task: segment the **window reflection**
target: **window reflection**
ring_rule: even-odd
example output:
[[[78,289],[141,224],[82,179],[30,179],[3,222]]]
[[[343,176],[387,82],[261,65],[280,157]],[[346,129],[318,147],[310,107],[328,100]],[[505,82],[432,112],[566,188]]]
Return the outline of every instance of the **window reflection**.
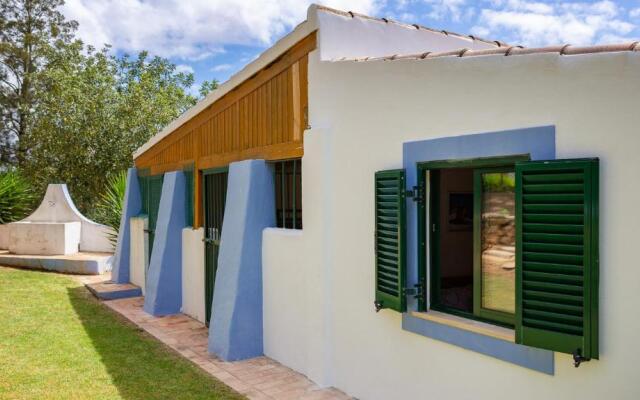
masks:
[[[482,308],[511,313],[515,313],[515,174],[511,172],[482,173],[481,247],[482,285]]]

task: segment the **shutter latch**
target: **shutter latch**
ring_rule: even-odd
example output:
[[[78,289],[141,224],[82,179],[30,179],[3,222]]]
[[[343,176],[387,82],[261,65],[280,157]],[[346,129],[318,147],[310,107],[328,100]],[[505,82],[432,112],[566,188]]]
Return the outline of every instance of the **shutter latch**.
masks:
[[[587,358],[581,355],[581,349],[576,349],[573,353],[574,367],[578,368],[582,362],[586,362],[590,361],[590,358]]]
[[[424,300],[424,286],[422,282],[415,284],[413,288],[404,288],[403,291],[404,296],[412,296],[416,299],[420,300]]]
[[[405,192],[405,196],[408,198],[412,198],[415,202],[419,202],[423,201],[423,188],[420,186],[413,186],[413,188],[412,189]]]

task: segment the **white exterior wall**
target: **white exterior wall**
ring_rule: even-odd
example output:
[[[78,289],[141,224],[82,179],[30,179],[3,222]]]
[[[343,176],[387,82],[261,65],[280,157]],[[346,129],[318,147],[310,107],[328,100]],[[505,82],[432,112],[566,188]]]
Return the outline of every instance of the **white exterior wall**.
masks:
[[[304,239],[301,230],[271,228],[263,230],[263,264],[270,269],[263,272],[263,292],[264,332],[280,332],[280,327],[287,327],[287,337],[280,337],[276,335],[264,335],[265,349],[270,349],[267,354],[278,359],[295,370],[308,374],[309,360],[308,356],[309,338],[308,318],[303,317],[315,310],[309,306],[309,278],[304,269],[290,268],[296,265],[302,265],[301,261],[305,256],[303,249]],[[274,282],[283,275],[289,276],[285,282]],[[289,312],[275,312],[273,311],[287,309]],[[294,352],[291,348],[299,350]]]
[[[322,385],[333,385],[362,400],[420,398],[447,399],[640,399],[640,388],[635,365],[640,353],[637,338],[640,322],[635,316],[640,305],[640,268],[636,268],[636,227],[640,225],[640,215],[636,211],[640,188],[636,183],[640,164],[637,120],[640,97],[640,53],[614,53],[572,56],[549,54],[368,62],[319,62],[317,51],[310,58],[309,86],[311,131],[305,132],[305,155],[303,159],[303,195],[304,231],[294,238],[269,230],[264,232],[263,257],[265,354],[302,372]],[[373,180],[375,171],[402,167],[402,143],[410,141],[555,124],[557,158],[600,157],[600,358],[574,368],[570,355],[555,353],[555,376],[550,376],[468,350],[401,330],[401,314],[386,310],[374,313]]]
[[[204,228],[193,229],[189,227],[182,230],[182,313],[183,313],[201,322],[205,323],[205,268]]]
[[[132,217],[130,221],[130,279],[131,283],[141,288],[143,296],[145,295],[146,273],[148,266],[148,257],[147,255],[149,250],[148,239],[148,233],[144,231],[148,228],[148,217]]]

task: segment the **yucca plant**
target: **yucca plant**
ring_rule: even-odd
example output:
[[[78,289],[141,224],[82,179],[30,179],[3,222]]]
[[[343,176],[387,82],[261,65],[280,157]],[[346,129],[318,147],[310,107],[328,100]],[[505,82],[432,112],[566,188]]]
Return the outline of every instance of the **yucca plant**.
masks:
[[[19,220],[27,216],[32,209],[35,198],[35,194],[30,185],[18,172],[14,171],[0,173],[0,224],[3,224]]]
[[[115,246],[117,241],[118,233],[122,212],[126,186],[126,180],[127,176],[125,172],[121,172],[108,178],[105,191],[100,197],[96,205],[95,220],[114,229],[115,233],[108,238]]]

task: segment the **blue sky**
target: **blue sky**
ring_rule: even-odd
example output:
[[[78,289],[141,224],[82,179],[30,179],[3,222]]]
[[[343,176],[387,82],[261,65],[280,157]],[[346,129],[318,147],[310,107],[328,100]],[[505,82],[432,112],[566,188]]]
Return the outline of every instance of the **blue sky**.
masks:
[[[195,92],[200,81],[217,78],[222,83],[306,18],[306,9],[313,1],[305,0],[67,0],[63,10],[67,17],[78,21],[80,25],[78,34],[85,42],[99,47],[108,42],[117,53],[134,53],[143,50],[168,58],[181,70],[194,73],[196,79]],[[463,33],[530,47],[564,43],[576,45],[625,42],[640,39],[640,0],[554,1],[490,0],[320,0],[316,2],[340,9]]]

